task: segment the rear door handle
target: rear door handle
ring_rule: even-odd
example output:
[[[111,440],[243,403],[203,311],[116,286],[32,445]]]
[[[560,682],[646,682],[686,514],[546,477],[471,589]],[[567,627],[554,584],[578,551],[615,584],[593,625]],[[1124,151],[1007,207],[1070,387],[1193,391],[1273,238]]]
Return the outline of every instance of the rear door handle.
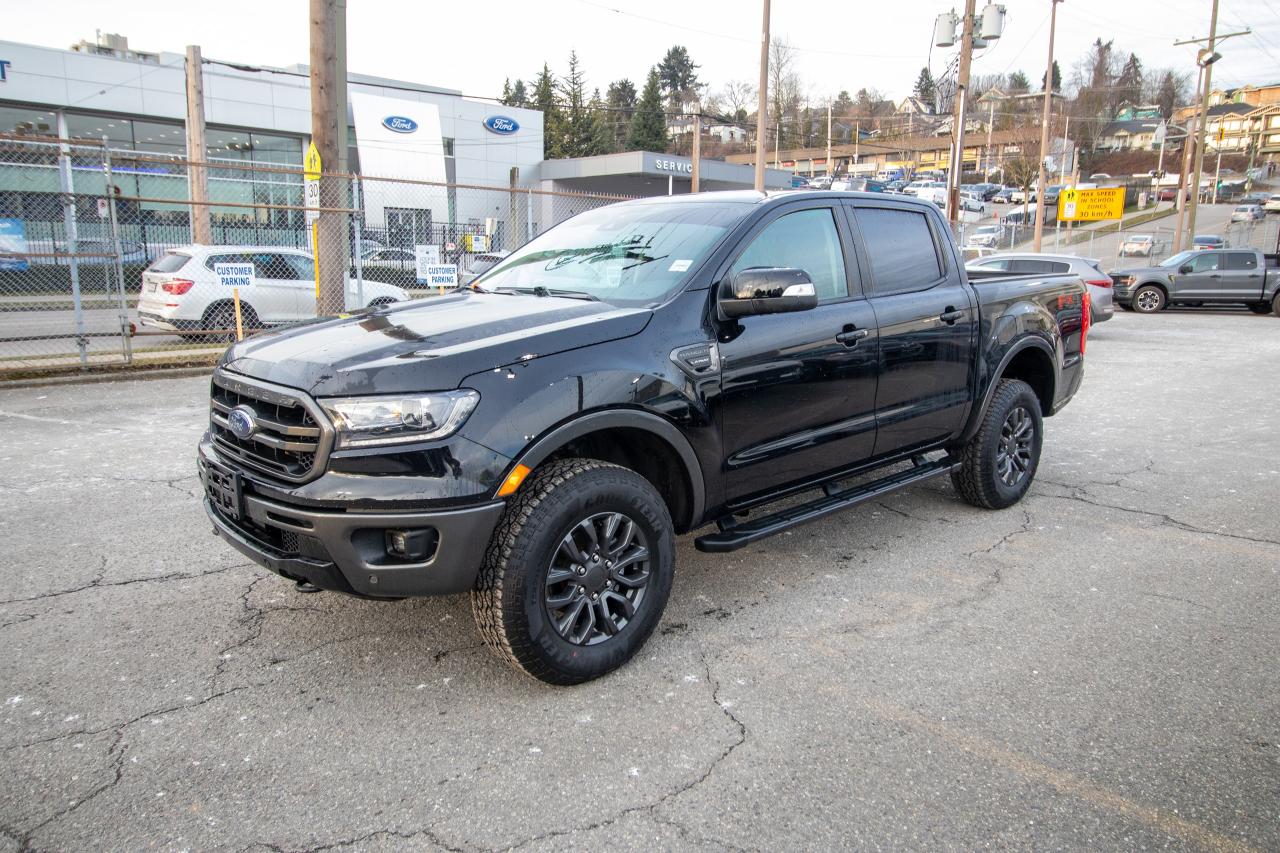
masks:
[[[853,347],[857,345],[859,341],[871,334],[869,329],[854,329],[841,332],[835,336],[835,340],[847,347]]]
[[[948,309],[939,315],[939,319],[951,326],[958,320],[964,317],[965,311],[948,307]]]

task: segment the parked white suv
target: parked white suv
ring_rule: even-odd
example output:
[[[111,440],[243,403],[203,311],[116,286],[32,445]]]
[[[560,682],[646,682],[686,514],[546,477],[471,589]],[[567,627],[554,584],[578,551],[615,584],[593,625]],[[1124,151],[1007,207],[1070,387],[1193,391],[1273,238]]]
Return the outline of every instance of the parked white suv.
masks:
[[[316,316],[314,265],[309,252],[282,247],[189,245],[170,250],[143,272],[138,312],[142,325],[181,332],[221,330],[234,328],[234,310],[231,289],[220,284],[213,265],[220,263],[252,263],[256,272],[252,284],[239,289],[243,327],[250,329],[294,322]],[[345,294],[346,310],[408,300],[410,295],[395,285],[365,280],[360,295],[355,281],[349,278]]]
[[[1280,212],[1280,194],[1271,194],[1263,205],[1264,210],[1269,213],[1276,212]]]

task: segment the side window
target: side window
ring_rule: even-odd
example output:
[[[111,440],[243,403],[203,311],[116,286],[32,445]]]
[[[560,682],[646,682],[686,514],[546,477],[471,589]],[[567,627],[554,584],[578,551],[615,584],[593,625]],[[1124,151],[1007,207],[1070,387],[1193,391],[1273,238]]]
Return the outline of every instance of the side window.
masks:
[[[932,287],[942,275],[942,269],[926,215],[917,211],[880,208],[858,207],[855,212],[858,225],[869,258],[874,284],[874,294],[878,296],[923,290]]]
[[[816,208],[783,215],[765,227],[752,241],[730,269],[731,276],[746,269],[764,267],[781,267],[802,269],[810,276],[820,301],[842,298],[848,295],[843,253],[832,210],[828,208]]]
[[[209,256],[205,263],[205,267],[211,271],[215,270],[215,264],[230,263],[246,263],[250,262],[250,258],[243,254],[233,254],[229,253]]]
[[[298,255],[290,255],[283,255],[283,257],[292,269],[292,273],[289,277],[295,279],[300,279],[306,281],[314,281],[314,263],[311,258]]]
[[[1009,270],[1012,272],[1034,274],[1044,274],[1065,273],[1069,271],[1069,264],[1061,262],[1056,262],[1034,259],[1015,259],[1010,264]]]
[[[997,260],[983,261],[973,265],[983,270],[1002,271],[1007,271],[1009,262],[1006,258]]]
[[[1192,272],[1198,273],[1203,272],[1217,271],[1219,269],[1220,253],[1214,252],[1205,252],[1195,256],[1192,260]]]
[[[1226,261],[1225,268],[1228,270],[1255,270],[1257,267],[1257,257],[1254,253],[1248,252],[1232,252],[1226,254]]]
[[[285,261],[284,256],[274,253],[254,253],[252,257],[257,276],[267,279],[278,280],[286,280],[294,278],[294,272],[290,264]]]

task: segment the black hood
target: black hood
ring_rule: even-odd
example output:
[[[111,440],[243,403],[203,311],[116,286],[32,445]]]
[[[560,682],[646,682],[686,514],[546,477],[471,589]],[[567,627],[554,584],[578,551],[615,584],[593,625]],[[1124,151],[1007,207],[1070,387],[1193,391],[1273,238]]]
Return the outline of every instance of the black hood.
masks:
[[[316,396],[366,395],[456,388],[466,376],[521,361],[631,336],[642,331],[653,313],[646,308],[618,308],[607,303],[568,298],[462,292],[260,335],[229,348],[222,365],[242,374],[304,390]]]

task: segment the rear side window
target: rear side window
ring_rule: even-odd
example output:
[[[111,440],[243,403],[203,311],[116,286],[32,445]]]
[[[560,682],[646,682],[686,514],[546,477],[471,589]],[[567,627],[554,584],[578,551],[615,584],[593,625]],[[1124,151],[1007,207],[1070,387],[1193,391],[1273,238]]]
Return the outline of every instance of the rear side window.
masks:
[[[1017,273],[1040,274],[1053,274],[1069,272],[1070,264],[1063,262],[1057,262],[1034,259],[1015,259],[1010,262],[1009,271]]]
[[[1225,255],[1226,260],[1225,269],[1230,270],[1253,270],[1257,268],[1257,256],[1249,252],[1230,252]]]
[[[154,262],[149,268],[150,271],[164,273],[170,273],[179,271],[191,259],[190,255],[173,252],[169,252],[164,255]]]
[[[927,218],[923,213],[907,210],[860,207],[855,210],[856,219],[869,258],[875,295],[885,295],[923,290],[932,287],[943,274]]]

